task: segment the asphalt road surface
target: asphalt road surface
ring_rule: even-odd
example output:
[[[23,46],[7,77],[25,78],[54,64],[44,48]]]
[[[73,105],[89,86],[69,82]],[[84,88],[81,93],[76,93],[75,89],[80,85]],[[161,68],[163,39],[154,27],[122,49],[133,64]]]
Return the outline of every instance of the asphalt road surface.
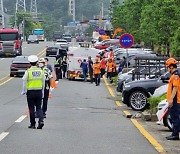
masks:
[[[0,61],[0,134],[0,153],[5,154],[50,154],[48,153],[57,154],[146,154],[153,154],[157,153],[154,147],[143,137],[130,120],[124,117],[122,112],[115,104],[109,93],[103,80],[102,81],[100,86],[96,86],[88,82],[78,81],[70,81],[66,79],[60,80],[57,85],[57,88],[52,91],[52,96],[49,100],[47,115],[45,121],[45,125],[42,130],[36,130],[28,129],[29,122],[29,118],[25,117],[27,109],[26,96],[20,95],[22,87],[22,79],[17,77],[13,78],[9,78],[9,67],[13,58],[1,58]],[[23,45],[23,54],[26,55],[37,54],[41,52],[49,42],[40,42],[40,44]],[[54,58],[50,57],[50,63],[53,64]],[[46,55],[38,54],[42,57]]]

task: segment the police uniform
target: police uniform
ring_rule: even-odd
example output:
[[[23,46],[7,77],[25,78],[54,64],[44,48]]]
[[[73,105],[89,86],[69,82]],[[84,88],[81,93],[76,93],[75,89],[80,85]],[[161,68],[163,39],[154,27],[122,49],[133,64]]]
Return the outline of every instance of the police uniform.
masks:
[[[27,94],[27,99],[30,115],[30,124],[29,128],[35,128],[36,121],[35,120],[35,108],[36,106],[36,111],[39,118],[39,124],[37,128],[41,130],[44,125],[43,118],[43,113],[41,107],[42,100],[43,96],[45,80],[44,71],[36,66],[31,66],[25,73],[23,77],[23,87],[22,94]],[[35,60],[38,60],[37,56],[30,56],[29,55],[28,60],[31,62],[38,62]],[[30,58],[32,57],[32,59]]]
[[[54,66],[56,74],[56,78],[57,76],[56,80],[62,79],[61,65],[61,60],[63,59],[60,58],[58,59],[54,62]]]
[[[46,116],[47,106],[49,93],[50,87],[50,80],[52,77],[51,71],[45,66],[43,69],[45,76],[45,80],[44,95],[42,108],[44,117]]]
[[[169,81],[167,95],[167,101],[171,99],[171,96],[173,87],[178,87],[178,89],[176,94],[173,100],[173,106],[169,108],[169,110],[171,118],[173,125],[172,136],[177,136],[177,137],[179,136],[180,126],[180,75],[177,69],[176,71],[174,71],[172,76],[171,77]]]

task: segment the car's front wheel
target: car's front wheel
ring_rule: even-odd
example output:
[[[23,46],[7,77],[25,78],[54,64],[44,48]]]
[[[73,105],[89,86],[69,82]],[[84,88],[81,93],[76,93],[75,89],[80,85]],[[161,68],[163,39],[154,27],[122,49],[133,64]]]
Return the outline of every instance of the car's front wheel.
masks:
[[[137,111],[141,111],[145,110],[145,109],[147,105],[147,95],[142,91],[138,91],[140,90],[132,92],[131,96],[130,94],[129,102],[132,109]]]
[[[167,126],[172,132],[172,122],[169,112],[168,112],[163,119],[163,122],[165,126]]]

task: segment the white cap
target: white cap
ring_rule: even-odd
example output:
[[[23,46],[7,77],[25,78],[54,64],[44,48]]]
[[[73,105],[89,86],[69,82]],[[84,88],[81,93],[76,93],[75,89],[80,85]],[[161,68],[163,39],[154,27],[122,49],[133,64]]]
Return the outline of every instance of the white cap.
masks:
[[[33,63],[38,61],[38,57],[35,55],[31,55],[28,57],[28,61]]]
[[[39,63],[45,63],[45,59],[44,58],[40,58],[39,61]]]

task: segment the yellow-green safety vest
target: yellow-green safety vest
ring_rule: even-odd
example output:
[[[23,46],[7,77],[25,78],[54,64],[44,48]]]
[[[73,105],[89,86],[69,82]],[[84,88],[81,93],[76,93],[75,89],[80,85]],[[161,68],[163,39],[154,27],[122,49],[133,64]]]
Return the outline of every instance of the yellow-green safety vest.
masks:
[[[41,90],[43,86],[44,71],[40,68],[34,67],[36,68],[32,67],[34,68],[30,68],[27,70],[28,74],[27,84],[26,86],[27,90]]]

